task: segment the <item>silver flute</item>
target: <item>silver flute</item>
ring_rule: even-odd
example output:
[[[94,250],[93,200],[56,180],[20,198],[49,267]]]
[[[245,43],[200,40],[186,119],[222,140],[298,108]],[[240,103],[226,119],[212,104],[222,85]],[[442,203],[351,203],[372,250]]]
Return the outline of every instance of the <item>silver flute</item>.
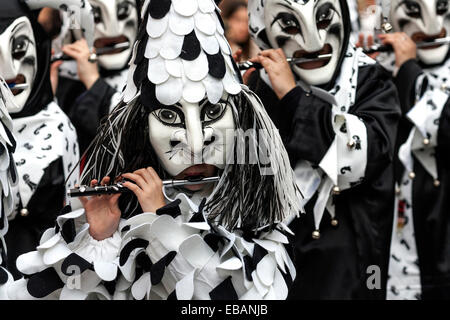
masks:
[[[98,56],[104,55],[112,52],[118,49],[126,49],[130,48],[130,43],[128,42],[122,42],[124,43],[119,43],[111,47],[106,47],[97,49],[96,52],[91,54],[88,60],[93,63],[98,61]],[[59,54],[61,55],[55,56],[52,58],[51,63],[58,61],[69,61],[74,60],[73,58],[69,56],[64,54]]]
[[[74,198],[79,197],[99,195],[109,195],[121,193],[129,193],[133,192],[122,184],[125,182],[119,182],[112,185],[100,186],[96,186],[92,187],[84,185],[76,188],[70,189],[67,193],[68,197]],[[208,183],[214,183],[219,181],[220,177],[216,176],[212,177],[176,180],[174,179],[167,180],[163,180],[163,186],[171,188],[176,187],[190,185],[196,185]]]
[[[290,57],[292,58],[287,58],[286,61],[292,64],[297,64],[301,63],[314,62],[326,60],[332,57],[332,54],[322,54],[324,55],[320,55],[315,58],[298,58]],[[239,63],[238,66],[239,70],[244,71],[242,70],[247,70],[251,68],[260,69],[263,67],[260,63],[256,63],[248,61],[244,61],[246,62]]]
[[[432,41],[429,41],[419,42],[416,44],[417,48],[424,48],[431,47],[437,45],[449,44],[450,42],[450,37],[446,37],[444,38],[439,38]],[[378,52],[392,52],[393,50],[392,46],[388,45],[374,45],[365,50],[364,48],[364,53],[369,54],[375,53]]]
[[[9,85],[9,89],[12,90],[24,90],[28,88],[29,88],[29,84],[24,83],[22,84],[13,84]]]

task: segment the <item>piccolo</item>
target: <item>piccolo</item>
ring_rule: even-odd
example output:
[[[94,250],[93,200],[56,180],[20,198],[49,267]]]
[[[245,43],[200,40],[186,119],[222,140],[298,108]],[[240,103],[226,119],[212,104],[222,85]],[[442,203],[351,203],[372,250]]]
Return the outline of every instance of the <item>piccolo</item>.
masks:
[[[22,84],[16,84],[12,83],[8,85],[9,89],[12,90],[24,90],[28,88],[29,88],[29,84],[24,83]]]
[[[417,48],[421,49],[422,48],[432,47],[438,45],[446,44],[450,43],[450,37],[445,37],[447,38],[441,38],[433,40],[435,41],[430,41],[420,42],[416,44]],[[393,50],[392,46],[388,45],[374,45],[364,50],[364,53],[369,54],[371,54],[379,52],[392,52]]]
[[[121,193],[129,193],[133,192],[122,184],[125,182],[119,182],[112,185],[89,187],[91,186],[82,186],[72,189],[67,192],[68,197],[74,198],[75,197],[79,197],[99,195],[109,195]],[[219,181],[220,177],[216,176],[214,177],[201,178],[189,179],[178,180],[172,179],[163,181],[163,186],[171,188],[176,187],[190,185],[196,185],[208,183],[213,183]]]
[[[96,49],[96,53],[91,54],[88,60],[93,63],[98,61],[98,56],[101,56],[112,52],[119,49],[126,49],[130,48],[130,43],[128,42],[122,42],[124,43],[119,43],[111,47],[108,47]],[[51,63],[53,63],[57,61],[69,61],[74,60],[73,58],[67,55],[63,54],[62,54],[52,58]]]
[[[295,64],[311,62],[316,62],[326,60],[332,57],[332,54],[322,54],[324,55],[320,55],[315,58],[297,58],[291,57],[293,58],[287,58],[286,60],[288,63]],[[242,70],[247,70],[251,68],[260,69],[262,68],[262,64],[253,62],[247,61],[240,63],[238,65],[239,70],[244,71]]]

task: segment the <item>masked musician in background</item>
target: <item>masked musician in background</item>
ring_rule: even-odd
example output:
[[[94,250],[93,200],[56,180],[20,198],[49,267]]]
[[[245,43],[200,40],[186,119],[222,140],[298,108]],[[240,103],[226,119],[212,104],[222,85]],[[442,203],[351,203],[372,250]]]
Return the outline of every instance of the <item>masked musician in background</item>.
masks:
[[[245,75],[250,88],[260,96],[269,114],[279,129],[298,179],[310,182],[302,192],[309,201],[306,206],[306,213],[289,225],[296,235],[293,251],[298,274],[290,294],[291,299],[385,299],[394,195],[394,181],[393,158],[396,130],[400,114],[397,95],[388,73],[349,42],[351,29],[347,1],[331,0],[307,1],[249,0],[250,30],[255,40],[264,51],[252,61],[262,64],[263,69]],[[369,277],[376,271],[379,282],[371,284]],[[286,57],[300,59],[289,64]]]
[[[14,210],[10,216],[9,232],[6,237],[8,249],[8,268],[15,277],[19,276],[15,263],[17,256],[35,248],[43,231],[52,226],[57,215],[64,206],[66,185],[66,179],[79,160],[77,137],[75,130],[68,118],[54,101],[50,81],[49,72],[51,49],[49,37],[37,22],[37,12],[32,10],[51,5],[59,6],[62,1],[30,0],[23,4],[18,0],[3,2],[0,14],[0,69],[1,75],[11,89],[14,99],[14,104],[7,104],[13,123],[13,133],[17,142],[14,154],[18,173],[18,186],[15,190]],[[69,187],[77,182],[77,173],[68,182]],[[79,0],[66,0],[67,3]]]
[[[393,48],[393,53],[379,55],[378,59],[385,67],[393,72],[393,79],[398,89],[403,117],[400,123],[397,146],[397,186],[395,219],[390,261],[388,292],[388,299],[450,299],[450,171],[450,42],[436,43],[450,36],[450,0],[421,0],[399,1],[391,1],[390,20],[395,32],[380,36],[383,43]]]
[[[71,21],[63,11],[64,22],[61,35],[53,42],[57,53],[62,52],[76,61],[64,61],[60,67],[60,75],[56,90],[57,99],[62,108],[69,116],[76,128],[78,133],[81,153],[85,151],[94,138],[99,127],[100,121],[105,116],[116,106],[120,99],[120,94],[125,84],[128,71],[128,64],[131,56],[132,46],[136,38],[139,19],[137,4],[137,0],[88,0],[93,9],[95,29],[94,38],[94,47],[98,53],[98,62],[89,61],[91,53],[87,43],[71,25]],[[100,54],[104,49],[108,52]]]

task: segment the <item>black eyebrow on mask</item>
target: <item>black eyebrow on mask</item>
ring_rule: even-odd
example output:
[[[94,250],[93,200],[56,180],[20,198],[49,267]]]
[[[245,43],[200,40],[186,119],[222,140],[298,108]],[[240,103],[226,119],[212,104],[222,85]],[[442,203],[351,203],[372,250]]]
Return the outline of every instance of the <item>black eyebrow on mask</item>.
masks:
[[[415,1],[408,0],[404,0],[402,1],[396,6],[395,10],[397,9],[404,4],[409,3],[414,3],[418,5],[420,6],[418,7],[421,7],[420,4]]]
[[[294,19],[297,23],[298,25],[298,21],[297,19],[293,14],[285,12],[281,12],[277,14],[277,15],[273,20],[270,26],[272,27],[274,23],[280,19]]]
[[[23,27],[21,26],[25,24],[24,20],[23,22],[21,22],[14,27],[11,32],[11,33],[15,33],[18,28]]]

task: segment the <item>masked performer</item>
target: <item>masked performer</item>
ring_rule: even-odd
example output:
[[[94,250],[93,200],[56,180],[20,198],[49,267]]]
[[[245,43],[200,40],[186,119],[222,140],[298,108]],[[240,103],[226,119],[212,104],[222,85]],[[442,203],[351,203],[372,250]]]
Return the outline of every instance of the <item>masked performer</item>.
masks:
[[[0,146],[1,150],[0,165],[0,177],[1,185],[0,194],[1,198],[0,207],[0,300],[7,299],[7,288],[13,279],[6,269],[7,265],[7,250],[4,237],[8,230],[8,219],[14,210],[14,197],[15,193],[13,189],[17,186],[17,173],[12,153],[13,154],[16,144],[12,131],[12,120],[7,110],[15,108],[12,94],[3,78],[0,75]]]
[[[385,290],[392,219],[394,182],[392,161],[399,109],[394,85],[380,66],[349,44],[350,24],[347,1],[326,0],[314,1],[286,1],[268,0],[263,1],[250,1],[250,30],[262,49],[267,49],[253,61],[261,63],[264,69],[252,72],[249,84],[261,98],[266,108],[279,129],[297,175],[300,179],[309,181],[307,188],[302,190],[307,199],[306,214],[292,223],[292,230],[297,234],[294,249],[298,275],[290,296],[295,299],[368,299],[385,297]],[[372,283],[377,289],[373,290],[365,284],[372,272],[372,266],[376,266],[378,283]],[[285,57],[306,59],[288,63]]]
[[[103,124],[88,155],[83,177],[84,183],[107,184],[119,176],[129,180],[123,184],[132,194],[108,195],[81,198],[85,208],[58,217],[56,227],[46,231],[37,250],[19,257],[17,264],[26,277],[14,284],[10,298],[66,298],[141,299],[286,299],[289,285],[295,277],[295,269],[283,245],[287,240],[288,229],[282,221],[299,213],[301,199],[281,138],[257,97],[246,87],[240,85],[217,8],[213,0],[177,1],[149,0],[143,8],[143,22],[135,45],[123,102],[116,107]],[[163,189],[160,178],[195,179],[214,176],[221,176],[217,183]]]
[[[91,53],[85,40],[81,38],[78,33],[70,28],[71,21],[65,16],[63,30],[59,40],[62,44],[62,52],[76,60],[64,62],[60,69],[60,76],[56,94],[58,101],[77,129],[81,151],[84,152],[94,138],[102,118],[107,115],[120,100],[120,94],[125,84],[128,71],[128,65],[131,55],[132,45],[136,38],[138,23],[137,0],[89,0],[94,12],[95,31],[94,36],[94,46],[98,54],[98,63],[88,62]]]
[[[6,241],[8,245],[9,269],[16,277],[15,260],[18,255],[30,251],[37,245],[42,232],[52,225],[57,214],[64,205],[65,191],[65,180],[78,161],[78,147],[76,133],[68,118],[53,100],[49,77],[50,41],[35,19],[36,17],[28,8],[17,1],[4,2],[0,15],[0,69],[2,74],[12,91],[16,107],[8,110],[12,117],[17,146],[14,153],[18,174],[18,191],[15,208]],[[33,9],[47,1],[28,1]]]
[[[413,1],[391,1],[390,21],[396,32],[381,37],[384,43],[393,47],[394,53],[379,56],[380,61],[389,69],[393,71],[394,80],[399,93],[403,117],[399,127],[397,170],[396,176],[398,185],[396,211],[390,261],[388,292],[388,299],[450,299],[450,203],[449,199],[450,121],[450,47],[449,42],[437,43],[450,35],[450,2],[446,0],[415,0]]]

